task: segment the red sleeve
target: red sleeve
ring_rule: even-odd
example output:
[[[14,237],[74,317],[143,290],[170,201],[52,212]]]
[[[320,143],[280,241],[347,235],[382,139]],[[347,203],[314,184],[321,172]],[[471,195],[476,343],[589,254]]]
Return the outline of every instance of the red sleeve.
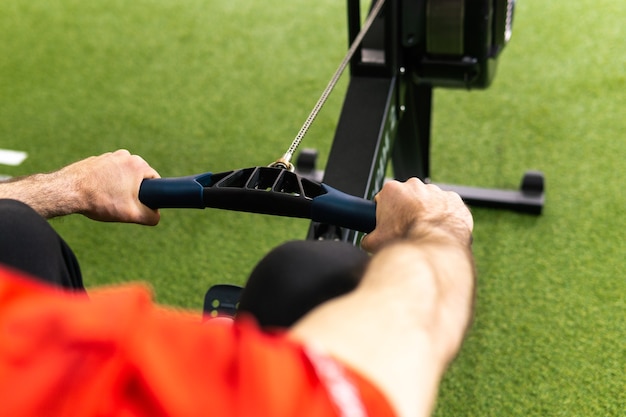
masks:
[[[330,359],[311,353],[300,345],[282,336],[263,333],[246,320],[233,325],[218,321],[202,325],[195,314],[163,309],[154,305],[149,291],[144,286],[132,285],[90,292],[89,298],[50,288],[0,268],[0,411],[0,415],[39,416],[151,416],[254,416],[383,416],[391,415],[389,406],[381,394],[366,381]],[[336,394],[338,385],[320,369],[320,360],[335,364],[346,384],[355,391],[357,404],[361,404],[364,414],[355,414]]]

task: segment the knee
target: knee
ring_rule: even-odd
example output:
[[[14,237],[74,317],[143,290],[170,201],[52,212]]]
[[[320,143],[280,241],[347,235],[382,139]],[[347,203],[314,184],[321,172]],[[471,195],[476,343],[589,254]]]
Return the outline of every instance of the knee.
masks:
[[[6,249],[6,245],[15,246],[29,242],[35,246],[38,242],[44,242],[49,243],[55,241],[57,235],[46,219],[25,203],[19,201],[8,199],[0,199],[0,237],[0,246]]]
[[[258,263],[252,272],[241,296],[239,311],[254,316],[262,327],[289,327],[309,311],[324,302],[352,291],[358,284],[369,259],[368,255],[351,245],[344,242],[324,241],[293,241],[282,245],[272,251]]]
[[[33,224],[39,224],[43,223],[47,224],[47,221],[32,208],[26,204],[20,201],[9,199],[0,199],[0,222],[6,227],[16,228],[25,225],[31,228]]]
[[[6,199],[0,199],[0,263],[8,265],[25,272],[46,282],[74,289],[82,289],[82,279],[78,264],[72,251],[45,218],[40,215],[33,209],[22,202]]]
[[[20,201],[11,199],[0,199],[0,211],[5,215],[19,214],[20,215],[28,215],[33,214],[39,216],[39,215],[36,211],[26,204]]]

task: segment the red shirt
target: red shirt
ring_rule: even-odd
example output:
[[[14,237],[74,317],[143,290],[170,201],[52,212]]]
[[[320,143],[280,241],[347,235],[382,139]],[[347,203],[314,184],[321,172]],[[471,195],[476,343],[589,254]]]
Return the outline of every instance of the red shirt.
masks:
[[[379,391],[358,374],[325,355],[318,353],[282,335],[273,335],[262,332],[249,320],[238,321],[233,324],[218,321],[201,324],[197,315],[158,307],[152,301],[150,291],[138,284],[93,291],[89,295],[68,293],[42,284],[0,267],[0,416],[122,416],[126,417],[193,416],[255,417],[308,416],[393,416],[391,408]]]

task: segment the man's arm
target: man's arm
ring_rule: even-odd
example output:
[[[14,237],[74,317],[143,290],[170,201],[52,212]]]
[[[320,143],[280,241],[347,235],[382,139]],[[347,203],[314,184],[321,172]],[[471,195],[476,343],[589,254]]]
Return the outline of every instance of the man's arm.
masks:
[[[377,229],[363,240],[363,247],[375,253],[360,285],[355,291],[322,305],[311,312],[293,327],[291,334],[294,338],[319,346],[338,359],[370,379],[384,393],[400,417],[427,416],[433,410],[439,383],[448,365],[459,350],[471,319],[474,295],[474,269],[470,246],[473,223],[471,215],[457,194],[442,191],[436,187],[413,179],[403,184],[396,182],[388,183],[377,197]]]
[[[46,219],[76,213],[80,213],[94,220],[107,221],[130,222],[149,225],[156,225],[160,218],[158,211],[148,208],[137,199],[141,181],[146,178],[159,178],[159,174],[140,157],[125,150],[118,151],[88,158],[74,163],[54,172],[12,179],[4,182],[0,182],[0,198],[19,200],[29,205]]]

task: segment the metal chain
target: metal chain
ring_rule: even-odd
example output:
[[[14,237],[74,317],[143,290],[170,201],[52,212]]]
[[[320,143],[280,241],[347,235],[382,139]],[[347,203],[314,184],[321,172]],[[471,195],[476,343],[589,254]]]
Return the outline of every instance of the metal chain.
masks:
[[[331,93],[339,80],[343,72],[349,63],[364,37],[378,15],[386,0],[378,0],[370,12],[366,21],[351,45],[345,56],[326,87],[300,130],[291,144],[287,151],[282,158],[275,162],[272,166],[281,166],[285,168],[292,168],[290,161],[299,145]]]

